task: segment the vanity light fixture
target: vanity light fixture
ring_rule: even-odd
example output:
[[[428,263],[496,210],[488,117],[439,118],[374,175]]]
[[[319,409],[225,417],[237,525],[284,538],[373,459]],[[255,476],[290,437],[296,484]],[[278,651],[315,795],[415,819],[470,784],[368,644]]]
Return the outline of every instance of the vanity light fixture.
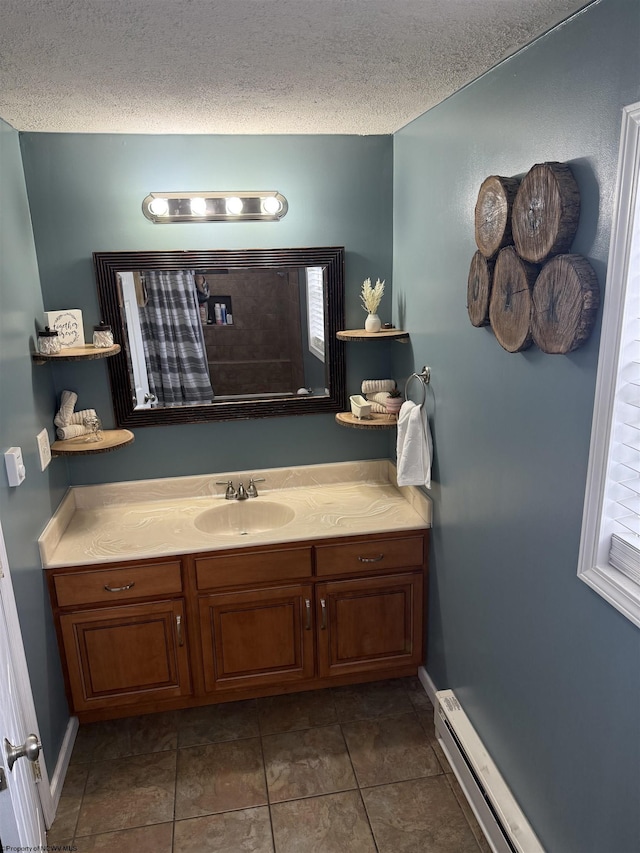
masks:
[[[286,198],[276,191],[231,191],[229,192],[178,192],[170,193],[154,192],[149,194],[142,203],[143,214],[153,223],[202,222],[223,221],[278,221],[287,213],[288,205]]]

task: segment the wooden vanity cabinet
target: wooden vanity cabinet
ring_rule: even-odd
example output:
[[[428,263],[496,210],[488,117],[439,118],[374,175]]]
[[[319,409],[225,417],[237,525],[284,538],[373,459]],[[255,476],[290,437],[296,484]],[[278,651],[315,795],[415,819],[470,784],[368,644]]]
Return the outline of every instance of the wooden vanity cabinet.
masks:
[[[82,721],[182,707],[414,674],[423,657],[423,623],[426,610],[426,531],[418,530],[222,551],[120,565],[52,569],[47,571],[70,702]]]
[[[320,677],[333,677],[371,672],[382,673],[405,666],[418,667],[423,655],[423,634],[425,550],[426,537],[413,535],[404,537],[363,537],[349,541],[318,545],[315,550],[316,574],[319,578],[336,578],[316,585],[316,609],[318,629],[318,672]]]
[[[310,679],[314,676],[314,648],[312,628],[312,611],[313,587],[309,584],[206,595],[199,598],[201,640],[202,644],[205,688],[210,691],[289,683]]]
[[[62,651],[70,705],[78,713],[130,707],[131,714],[139,704],[179,699],[192,693],[186,630],[185,602],[183,597],[182,564],[180,560],[167,560],[118,566],[49,570],[48,576],[60,646]]]
[[[210,692],[289,684],[314,678],[314,664],[312,560],[312,547],[290,547],[220,553],[194,558],[195,585],[198,591],[198,610],[205,691]]]
[[[421,573],[405,573],[397,575],[321,583],[316,586],[316,606],[318,630],[318,675],[322,677],[371,672],[383,673],[387,669],[392,669],[406,665],[418,666],[422,659],[422,629],[423,583]]]

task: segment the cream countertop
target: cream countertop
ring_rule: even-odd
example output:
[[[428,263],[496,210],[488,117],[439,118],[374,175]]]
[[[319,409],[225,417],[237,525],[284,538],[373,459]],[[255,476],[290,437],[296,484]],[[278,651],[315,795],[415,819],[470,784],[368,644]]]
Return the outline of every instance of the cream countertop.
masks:
[[[394,465],[387,459],[234,472],[70,488],[38,541],[43,567],[48,568],[157,557],[304,540],[421,528],[431,526],[431,502],[420,488],[396,486]],[[293,510],[293,519],[283,526],[271,530],[241,534],[202,533],[194,524],[201,513],[214,507],[243,503],[224,500],[224,485],[216,485],[216,481],[232,480],[235,486],[242,480],[247,487],[250,477],[264,477],[265,482],[258,484],[259,496],[244,503],[275,501]]]

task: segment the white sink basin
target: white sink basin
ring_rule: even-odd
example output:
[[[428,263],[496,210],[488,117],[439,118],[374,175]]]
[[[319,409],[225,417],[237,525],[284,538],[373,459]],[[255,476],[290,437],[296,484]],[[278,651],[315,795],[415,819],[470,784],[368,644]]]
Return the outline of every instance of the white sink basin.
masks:
[[[248,500],[228,502],[223,505],[212,508],[201,513],[194,522],[196,527],[202,532],[217,535],[235,536],[266,532],[284,526],[294,519],[295,511],[286,505],[257,498]]]

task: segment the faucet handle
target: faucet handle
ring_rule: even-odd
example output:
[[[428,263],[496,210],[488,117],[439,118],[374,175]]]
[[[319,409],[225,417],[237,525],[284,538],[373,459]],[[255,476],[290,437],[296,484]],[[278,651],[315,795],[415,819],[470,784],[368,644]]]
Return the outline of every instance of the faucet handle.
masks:
[[[237,494],[233,486],[232,479],[227,481],[216,481],[216,484],[226,486],[225,495],[225,500],[232,500],[236,498]]]
[[[247,489],[247,493],[248,497],[258,497],[258,492],[256,488],[255,483],[260,482],[264,482],[266,478],[250,478],[249,485]]]

